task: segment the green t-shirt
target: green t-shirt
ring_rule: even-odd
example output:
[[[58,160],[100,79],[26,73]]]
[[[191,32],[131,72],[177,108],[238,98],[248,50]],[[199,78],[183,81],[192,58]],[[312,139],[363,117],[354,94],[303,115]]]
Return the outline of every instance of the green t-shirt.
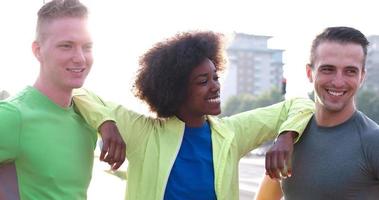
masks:
[[[87,190],[91,177],[94,153],[97,138],[96,131],[85,123],[81,116],[76,113],[73,107],[65,109],[57,105],[33,87],[28,87],[16,96],[0,103],[0,163],[14,162],[16,167],[20,196],[21,199],[34,200],[59,200],[57,199],[67,200],[86,199]]]

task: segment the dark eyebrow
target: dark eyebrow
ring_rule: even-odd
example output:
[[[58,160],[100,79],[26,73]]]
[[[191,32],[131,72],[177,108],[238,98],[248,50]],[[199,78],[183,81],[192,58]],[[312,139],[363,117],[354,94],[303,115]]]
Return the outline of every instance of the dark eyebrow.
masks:
[[[350,65],[348,66],[345,67],[347,68],[360,68],[358,66]]]
[[[319,68],[324,67],[336,67],[333,65],[329,64],[325,64],[320,66],[319,67]]]
[[[75,42],[71,40],[63,40],[58,42],[59,43],[65,43],[74,44]],[[84,43],[84,45],[93,45],[93,42],[86,42],[88,43]]]
[[[199,78],[206,77],[204,78],[208,77],[208,73],[206,72],[207,73],[198,74],[195,78],[194,76],[194,80],[198,79]],[[217,74],[217,70],[216,69],[214,70],[215,74]]]
[[[57,42],[59,43],[75,43],[73,41],[69,40],[63,40],[61,41]]]
[[[346,67],[348,70],[355,69],[353,70],[358,70],[359,72],[359,67],[355,66],[348,66]]]
[[[207,77],[208,75],[208,73],[205,73],[197,75],[194,79],[197,79],[203,77]]]

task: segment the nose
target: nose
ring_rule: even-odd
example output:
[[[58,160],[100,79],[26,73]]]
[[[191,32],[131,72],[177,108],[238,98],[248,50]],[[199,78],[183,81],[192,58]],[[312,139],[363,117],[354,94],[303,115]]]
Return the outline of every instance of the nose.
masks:
[[[332,83],[334,87],[339,88],[344,86],[344,82],[345,82],[343,73],[341,72],[337,72],[333,78]]]
[[[214,80],[213,79],[211,88],[212,92],[219,92],[220,88],[220,84],[218,80]]]
[[[86,60],[86,58],[83,50],[81,49],[83,48],[78,48],[80,47],[76,48],[73,56],[73,59],[72,59],[74,63],[78,63],[81,64],[85,62]]]

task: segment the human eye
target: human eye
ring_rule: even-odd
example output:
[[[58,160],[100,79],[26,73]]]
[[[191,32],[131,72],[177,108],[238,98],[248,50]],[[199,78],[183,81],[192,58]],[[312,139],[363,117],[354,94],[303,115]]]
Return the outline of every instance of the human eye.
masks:
[[[93,51],[92,50],[92,44],[87,44],[83,46],[84,51],[89,52]]]
[[[214,81],[219,81],[219,76],[217,75],[216,74],[213,78]]]
[[[68,50],[72,48],[72,45],[68,43],[61,43],[63,44],[59,44],[58,47],[64,50]]]
[[[352,76],[356,75],[358,72],[358,70],[354,68],[349,68],[351,69],[347,69],[346,72],[347,75]]]
[[[321,68],[320,66],[320,70],[322,73],[329,74],[330,74],[334,72],[334,68],[330,66],[322,66]]]
[[[208,83],[208,80],[206,79],[203,79],[199,80],[198,84],[200,85],[204,85]]]

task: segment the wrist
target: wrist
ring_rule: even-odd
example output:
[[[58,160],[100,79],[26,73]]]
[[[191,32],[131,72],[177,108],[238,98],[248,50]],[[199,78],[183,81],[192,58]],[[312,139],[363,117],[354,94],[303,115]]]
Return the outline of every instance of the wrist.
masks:
[[[111,120],[107,120],[105,121],[99,126],[98,130],[100,133],[100,135],[103,131],[108,129],[114,125],[115,125],[115,121]]]
[[[278,137],[277,140],[282,139],[291,140],[293,142],[295,141],[295,137],[296,139],[298,135],[299,134],[293,131],[284,131],[286,132],[282,132]]]

